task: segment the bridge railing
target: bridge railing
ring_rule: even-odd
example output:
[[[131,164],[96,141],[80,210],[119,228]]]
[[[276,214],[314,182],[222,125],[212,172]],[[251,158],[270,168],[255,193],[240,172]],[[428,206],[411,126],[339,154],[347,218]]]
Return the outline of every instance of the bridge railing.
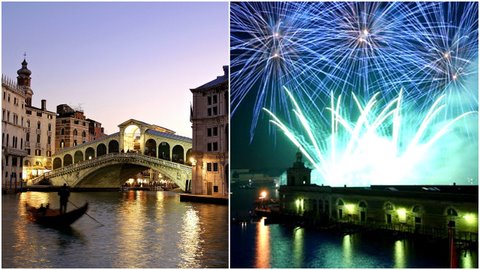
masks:
[[[81,161],[70,165],[47,172],[40,176],[31,180],[30,185],[36,184],[45,179],[59,176],[72,173],[73,172],[91,167],[97,166],[111,161],[117,159],[121,161],[126,158],[139,158],[142,160],[148,161],[153,163],[175,168],[186,170],[190,170],[192,166],[177,163],[172,161],[165,160],[154,157],[144,155],[135,153],[112,153],[105,155],[101,156],[94,159]]]

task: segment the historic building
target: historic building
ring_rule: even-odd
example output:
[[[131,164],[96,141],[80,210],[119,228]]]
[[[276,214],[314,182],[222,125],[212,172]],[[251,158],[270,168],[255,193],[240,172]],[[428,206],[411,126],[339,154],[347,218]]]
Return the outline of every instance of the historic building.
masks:
[[[92,141],[107,136],[103,133],[103,129],[100,123],[94,120],[86,118],[83,111],[74,109],[66,104],[57,105],[56,132],[55,149],[58,151],[65,148],[76,146],[80,144]]]
[[[193,166],[192,169],[192,193],[217,196],[227,196],[228,192],[228,161],[229,141],[228,143],[229,129],[228,125],[229,117],[229,77],[228,66],[223,66],[224,74],[209,82],[195,89],[190,89],[193,95],[193,105],[191,109],[191,117],[193,136],[193,150],[191,162]]]
[[[2,190],[14,190],[21,185],[23,159],[28,155],[24,145],[25,139],[25,135],[24,124],[26,116],[25,113],[25,107],[26,91],[25,87],[21,86],[4,76],[2,76],[2,93],[3,97],[2,102]]]
[[[31,76],[32,72],[28,69],[28,64],[25,59],[22,63],[22,68],[17,71],[17,81],[16,83],[3,76],[2,79],[2,87],[3,95],[2,108],[3,112],[2,125],[3,142],[2,147],[2,179],[3,189],[14,189],[22,183],[22,179],[26,180],[51,169],[51,157],[54,151],[53,144],[55,137],[53,130],[55,126],[55,113],[51,112],[46,109],[46,100],[41,100],[41,108],[32,106],[33,92],[31,86]]]
[[[348,223],[363,226],[425,234],[446,235],[449,227],[455,230],[457,237],[477,238],[478,230],[478,186],[380,186],[358,187],[341,187],[319,186],[315,184],[310,184],[310,170],[303,165],[301,156],[299,152],[294,166],[287,171],[287,184],[280,187],[280,209],[283,214],[301,216],[319,223]]]
[[[52,169],[52,160],[51,158],[55,150],[54,146],[55,138],[55,126],[56,116],[55,112],[48,111],[46,107],[46,100],[41,100],[41,107],[39,108],[32,106],[32,99],[29,99],[25,107],[26,111],[26,121],[25,130],[26,134],[25,141],[25,148],[28,155],[24,162],[23,179],[27,180],[31,178],[36,177]]]

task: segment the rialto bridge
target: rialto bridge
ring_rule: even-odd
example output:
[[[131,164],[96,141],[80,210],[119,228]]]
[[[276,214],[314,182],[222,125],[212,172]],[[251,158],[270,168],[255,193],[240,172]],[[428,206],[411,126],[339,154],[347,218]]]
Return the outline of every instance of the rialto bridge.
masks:
[[[57,151],[53,157],[53,170],[29,182],[29,184],[36,184],[46,181],[55,186],[59,186],[65,183],[72,187],[93,188],[111,188],[120,187],[126,180],[147,169],[156,170],[174,182],[183,190],[189,189],[188,180],[192,180],[192,168],[190,162],[192,143],[190,138],[177,135],[172,130],[131,119],[119,125],[120,131],[97,140]]]

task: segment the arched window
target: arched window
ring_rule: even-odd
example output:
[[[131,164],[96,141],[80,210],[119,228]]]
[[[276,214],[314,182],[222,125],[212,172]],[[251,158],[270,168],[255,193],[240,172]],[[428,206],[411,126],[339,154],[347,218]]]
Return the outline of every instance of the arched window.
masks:
[[[41,124],[39,120],[37,123],[37,129],[41,129]]]
[[[86,132],[84,130],[82,133],[82,137],[85,138],[86,136]]]
[[[65,131],[63,127],[61,130],[61,135],[64,135],[65,133]]]
[[[48,131],[51,131],[51,123],[49,123],[48,126]]]
[[[79,135],[78,134],[78,133],[77,129],[74,129],[73,134],[75,136]]]

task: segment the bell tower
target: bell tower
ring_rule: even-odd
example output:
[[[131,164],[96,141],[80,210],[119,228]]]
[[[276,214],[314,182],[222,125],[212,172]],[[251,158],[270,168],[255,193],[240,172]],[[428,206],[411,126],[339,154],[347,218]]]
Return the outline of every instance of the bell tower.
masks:
[[[30,76],[32,72],[29,70],[27,66],[28,64],[25,58],[24,59],[22,63],[22,68],[17,71],[18,76],[17,77],[17,85],[23,89],[25,90],[26,98],[25,100],[27,105],[30,106],[32,101],[33,92],[31,88],[31,76]]]
[[[287,185],[289,186],[293,186],[310,185],[311,183],[311,169],[305,167],[304,163],[302,160],[303,155],[299,150],[296,154],[296,162],[294,162],[293,166],[287,170]]]

